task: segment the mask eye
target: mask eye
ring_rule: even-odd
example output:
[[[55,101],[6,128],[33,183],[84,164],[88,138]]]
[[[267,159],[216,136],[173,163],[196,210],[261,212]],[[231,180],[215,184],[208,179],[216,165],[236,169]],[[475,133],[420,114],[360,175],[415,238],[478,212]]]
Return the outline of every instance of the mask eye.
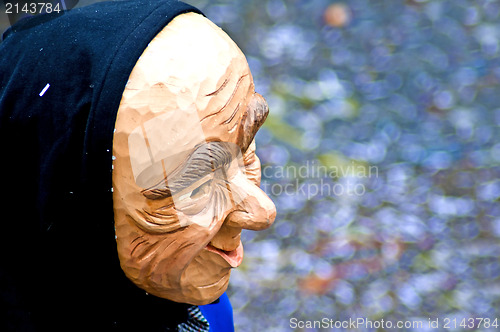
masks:
[[[196,199],[202,197],[207,194],[211,192],[210,191],[212,184],[212,180],[208,180],[201,185],[196,188],[191,192],[190,197],[192,199]]]

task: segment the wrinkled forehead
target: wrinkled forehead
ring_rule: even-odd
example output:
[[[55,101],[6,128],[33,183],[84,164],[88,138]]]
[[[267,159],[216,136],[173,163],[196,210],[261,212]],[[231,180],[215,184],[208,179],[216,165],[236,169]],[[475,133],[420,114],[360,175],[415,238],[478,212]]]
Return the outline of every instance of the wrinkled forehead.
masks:
[[[245,57],[234,42],[223,31],[201,15],[193,13],[187,13],[177,17],[164,28],[150,43],[139,59],[130,76],[122,97],[115,130],[128,134],[128,150],[135,180],[140,186],[140,175],[162,160],[161,173],[168,173],[178,166],[175,161],[184,160],[194,148],[208,139],[217,139],[228,142],[228,129],[215,125],[221,122],[219,118],[228,118],[229,108],[223,107],[234,97],[235,87],[225,88],[231,81],[232,85],[244,78],[247,86],[251,85],[251,77]],[[169,165],[168,161],[171,156],[175,156]],[[209,122],[204,120],[210,117]]]
[[[131,74],[123,98],[128,100],[128,103],[143,106],[147,102],[149,111],[154,114],[142,114],[147,118],[161,112],[178,109],[187,109],[194,104],[199,111],[205,110],[211,101],[209,94],[217,88],[233,70],[248,71],[245,57],[228,35],[206,18],[198,14],[188,13],[177,17],[164,28],[150,43],[138,61]]]

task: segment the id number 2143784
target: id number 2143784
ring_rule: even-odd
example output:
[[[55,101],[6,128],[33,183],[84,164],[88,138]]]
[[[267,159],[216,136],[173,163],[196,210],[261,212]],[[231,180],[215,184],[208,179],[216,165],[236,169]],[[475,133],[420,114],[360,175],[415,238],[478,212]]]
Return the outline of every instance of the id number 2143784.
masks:
[[[53,4],[49,2],[45,3],[46,2],[33,2],[29,3],[5,3],[6,14],[18,14],[22,13],[29,14],[36,14],[57,12],[58,13],[62,10],[59,3]]]

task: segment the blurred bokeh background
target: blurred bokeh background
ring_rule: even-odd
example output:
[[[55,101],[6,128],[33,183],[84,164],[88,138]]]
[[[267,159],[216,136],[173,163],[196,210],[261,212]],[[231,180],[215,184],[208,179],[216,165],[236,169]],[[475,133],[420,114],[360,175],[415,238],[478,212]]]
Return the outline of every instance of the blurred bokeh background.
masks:
[[[262,187],[276,203],[278,214],[273,227],[263,232],[244,232],[245,258],[242,266],[233,272],[228,292],[234,308],[237,331],[291,331],[290,319],[307,320],[363,318],[373,320],[411,320],[424,322],[422,331],[445,330],[428,328],[428,319],[497,318],[500,325],[500,43],[500,1],[491,0],[288,0],[220,1],[184,0],[203,10],[207,17],[224,29],[237,43],[247,56],[258,92],[265,96],[272,112],[256,139],[263,170]],[[464,328],[457,324],[457,330],[489,330]],[[78,6],[94,2],[81,0]]]
[[[246,254],[243,266],[233,272],[229,294],[233,304],[238,331],[290,331],[290,319],[319,320],[325,317],[340,320],[359,317],[374,320],[422,320],[425,328],[429,319],[485,317],[500,318],[500,57],[500,2],[485,0],[349,0],[342,2],[325,0],[187,1],[200,8],[235,40],[247,56],[258,90],[268,101],[272,114],[257,136],[258,153],[263,165],[263,187],[276,203],[278,214],[274,226],[265,232],[244,232]]]

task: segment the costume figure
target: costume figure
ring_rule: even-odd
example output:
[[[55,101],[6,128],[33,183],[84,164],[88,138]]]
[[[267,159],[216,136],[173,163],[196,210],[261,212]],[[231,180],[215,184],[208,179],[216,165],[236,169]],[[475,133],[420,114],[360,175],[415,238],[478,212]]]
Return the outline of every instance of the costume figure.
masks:
[[[268,107],[263,97],[256,93],[246,59],[234,42],[195,8],[181,2],[168,0],[154,1],[135,0],[105,2],[64,12],[41,15],[20,21],[5,33],[0,49],[0,141],[4,157],[0,167],[6,192],[2,217],[2,265],[0,269],[1,302],[8,310],[1,313],[1,331],[86,330],[92,329],[153,331],[203,329],[226,329],[231,325],[230,306],[225,295],[231,270],[241,264],[244,250],[239,237],[242,229],[260,230],[270,226],[277,214],[274,205],[260,188],[260,163],[255,153],[254,135],[267,117]]]

